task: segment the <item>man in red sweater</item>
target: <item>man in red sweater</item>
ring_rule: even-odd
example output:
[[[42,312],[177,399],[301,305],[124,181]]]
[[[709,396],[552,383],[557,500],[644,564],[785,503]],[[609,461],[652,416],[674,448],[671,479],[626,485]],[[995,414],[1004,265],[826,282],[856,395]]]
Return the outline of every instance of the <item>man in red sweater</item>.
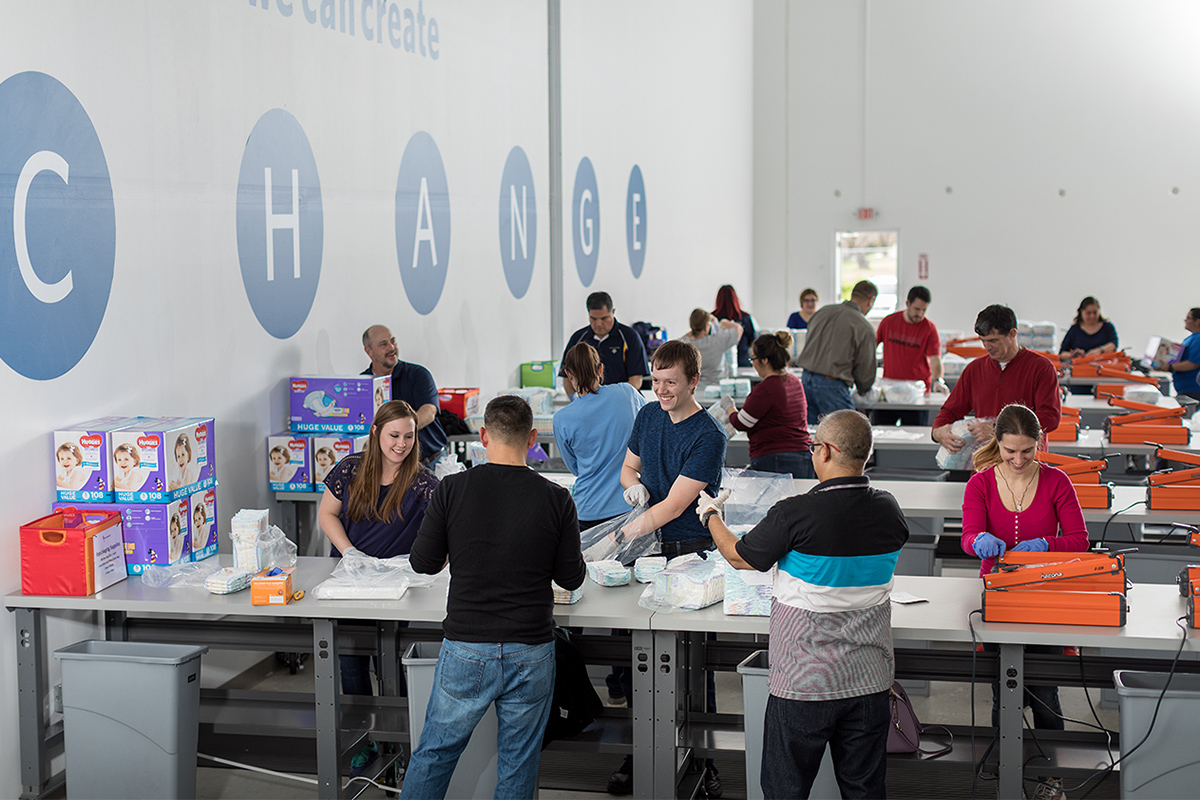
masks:
[[[1043,436],[1041,446],[1045,448],[1045,435],[1058,427],[1062,414],[1057,372],[1049,360],[1017,344],[1017,322],[1014,312],[1006,306],[992,304],[979,313],[974,328],[988,354],[969,363],[933,422],[932,438],[954,454],[964,446],[964,440],[951,433],[951,424],[973,413],[978,418],[995,418],[1003,407],[1012,403],[1019,403],[1033,410],[1041,425]],[[968,426],[976,441],[988,442],[993,434],[991,422],[979,421]]]

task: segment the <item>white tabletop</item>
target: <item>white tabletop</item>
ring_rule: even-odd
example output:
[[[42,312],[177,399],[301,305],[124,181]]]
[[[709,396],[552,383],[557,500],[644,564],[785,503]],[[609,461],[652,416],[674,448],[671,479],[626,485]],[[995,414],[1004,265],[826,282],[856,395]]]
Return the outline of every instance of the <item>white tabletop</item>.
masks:
[[[1127,455],[1136,454],[1152,454],[1155,448],[1141,443],[1114,445],[1108,442],[1103,430],[1096,428],[1083,428],[1076,441],[1049,441],[1050,453],[1075,456],[1093,456],[1113,452]],[[940,446],[931,439],[931,426],[874,426],[873,431],[873,450],[927,451],[934,455]],[[1200,436],[1190,444],[1169,446],[1182,451],[1200,451]],[[1163,398],[1174,404],[1174,398]],[[930,468],[935,469],[931,455]]]

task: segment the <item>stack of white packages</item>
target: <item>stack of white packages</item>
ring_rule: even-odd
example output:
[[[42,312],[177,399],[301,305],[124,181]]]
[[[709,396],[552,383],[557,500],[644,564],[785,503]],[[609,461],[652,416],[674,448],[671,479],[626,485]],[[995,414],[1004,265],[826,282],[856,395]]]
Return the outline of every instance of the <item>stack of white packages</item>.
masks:
[[[726,615],[745,616],[770,616],[775,568],[765,573],[754,570],[739,570],[726,563],[725,586],[723,602],[723,610]]]
[[[260,544],[262,537],[267,533],[269,524],[269,514],[267,509],[241,509],[234,516],[232,520],[231,539],[233,547],[234,563],[235,567],[256,572],[262,568],[262,552]]]
[[[236,567],[224,567],[205,578],[205,587],[210,593],[219,594],[227,594],[237,592],[248,588],[255,573],[249,570]]]
[[[573,604],[578,602],[582,597],[583,592],[582,585],[576,589],[572,590],[567,590],[561,587],[555,582],[552,581],[553,601],[556,604]]]
[[[541,434],[553,434],[553,413],[540,414],[535,412],[533,419],[533,427]]]
[[[944,377],[949,378],[956,378],[961,376],[963,370],[970,360],[956,354],[946,353],[942,358]]]
[[[880,389],[883,401],[901,404],[913,404],[921,402],[925,394],[924,382],[920,380],[905,380],[882,378],[876,382]]]
[[[611,560],[592,561],[586,564],[588,575],[593,581],[602,586],[610,587],[630,584],[631,576],[630,569],[622,565],[619,561]]]
[[[482,443],[477,441],[468,442],[467,453],[467,458],[473,466],[489,463],[486,449]]]
[[[1034,322],[1032,321],[1018,320],[1017,339],[1020,345],[1036,350],[1053,351],[1057,348],[1059,341],[1057,324],[1049,321]]]
[[[663,571],[666,567],[667,561],[666,557],[658,556],[644,556],[637,559],[634,564],[634,578],[640,583],[650,583],[655,575]]]
[[[654,576],[652,580],[653,601],[661,605],[690,610],[702,609],[723,599],[725,588],[725,560],[712,553],[707,560],[696,554],[690,554],[671,560],[663,571]]]
[[[553,399],[554,391],[548,388],[530,387],[518,388],[514,387],[506,390],[505,394],[513,395],[521,397],[527,401],[535,415],[552,415],[554,411]]]
[[[749,395],[751,388],[751,384],[749,378],[728,378],[720,380],[719,385],[722,394],[728,394],[736,398],[743,398]]]

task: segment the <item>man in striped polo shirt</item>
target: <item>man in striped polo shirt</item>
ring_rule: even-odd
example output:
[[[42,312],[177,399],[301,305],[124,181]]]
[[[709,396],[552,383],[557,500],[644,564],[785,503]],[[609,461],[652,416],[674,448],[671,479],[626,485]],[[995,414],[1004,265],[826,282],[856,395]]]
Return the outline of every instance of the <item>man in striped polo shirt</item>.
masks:
[[[889,720],[888,693],[894,677],[890,598],[895,563],[908,534],[905,518],[892,494],[872,488],[862,470],[873,446],[869,420],[857,411],[839,410],[822,418],[812,443],[813,465],[820,483],[807,493],[778,502],[755,528],[739,540],[721,519],[721,502],[702,494],[698,511],[723,556],[736,568],[767,571],[777,564],[770,624],[770,695],[766,711],[761,780],[765,797],[808,797],[827,743],[831,751],[836,776],[843,798],[885,797],[886,748]]]

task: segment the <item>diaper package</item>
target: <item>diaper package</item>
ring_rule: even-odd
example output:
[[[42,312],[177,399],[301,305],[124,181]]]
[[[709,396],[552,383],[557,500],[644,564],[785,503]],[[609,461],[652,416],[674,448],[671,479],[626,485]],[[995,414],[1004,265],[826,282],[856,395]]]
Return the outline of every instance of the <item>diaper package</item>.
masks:
[[[269,526],[269,515],[267,509],[241,509],[233,516],[231,524],[231,540],[235,566],[257,573],[262,567],[261,539],[267,534]]]
[[[399,556],[387,559],[381,559],[359,554],[351,554],[340,558],[327,580],[314,587],[312,594],[316,599],[325,600],[400,599],[409,587],[423,587],[432,585],[436,576],[419,575],[412,570],[408,556]]]
[[[553,434],[553,414],[549,412],[545,413],[539,413],[535,411],[533,418],[533,427],[541,434]]]
[[[603,560],[586,563],[586,567],[589,578],[601,586],[609,587],[626,585],[630,583],[631,577],[630,569],[621,564],[621,562],[613,560]]]
[[[282,432],[267,437],[267,464],[269,489],[278,492],[312,492],[314,487],[311,460],[313,456],[311,440],[306,435],[287,432]]]
[[[215,427],[213,418],[160,417],[139,419],[133,423],[112,432],[112,479],[116,502],[124,503],[167,503],[184,499],[198,490],[210,488],[215,484]]]
[[[585,562],[612,560],[624,564],[632,564],[642,556],[655,555],[661,552],[661,535],[657,529],[645,531],[649,521],[645,516],[648,506],[639,506],[626,513],[581,532],[581,547]]]
[[[939,446],[936,456],[936,463],[940,468],[950,470],[973,470],[972,456],[982,446],[987,442],[977,440],[971,433],[968,426],[977,419],[969,417],[952,423],[950,433],[964,440],[964,446],[956,453],[951,453],[943,446]],[[980,421],[994,422],[994,419],[981,419]]]
[[[218,540],[216,495],[217,491],[215,487],[194,493],[188,499],[188,506],[192,527],[190,536],[192,561],[199,561],[218,554]]]
[[[111,502],[115,499],[112,483],[111,458],[111,435],[113,431],[137,423],[138,417],[108,416],[75,424],[53,433],[56,494],[58,501]]]
[[[769,616],[770,612],[776,566],[766,573],[755,570],[740,570],[725,562],[725,584],[723,602],[723,610],[726,615],[735,616]],[[730,530],[740,538],[750,530],[753,526],[743,525]]]
[[[292,378],[289,382],[290,414],[289,423],[292,432],[367,433],[378,408],[391,399],[391,376],[355,375],[351,376],[304,376]]]
[[[582,585],[578,588],[574,590],[565,590],[556,583],[552,581],[553,601],[556,604],[575,604],[583,597],[583,590]]]
[[[721,393],[730,395],[736,398],[743,398],[749,395],[751,388],[750,380],[747,378],[728,378],[720,380],[719,385]]]
[[[925,393],[925,385],[923,381],[917,380],[904,380],[881,378],[877,382],[881,392],[882,401],[900,404],[914,404],[919,403],[923,400]]]
[[[219,594],[225,594],[234,593],[250,587],[254,573],[248,570],[231,567],[224,567],[207,576],[204,583],[205,587],[210,593]]]
[[[503,393],[522,397],[529,404],[534,415],[553,415],[554,409],[553,399],[555,394],[554,390],[549,388],[532,386],[521,388],[509,388]],[[535,422],[535,427],[542,430]]]
[[[706,559],[697,553],[681,556],[670,561],[664,570],[655,575],[639,600],[639,605],[659,611],[696,610],[704,608],[722,600],[725,592],[725,574],[726,562],[716,552],[709,552]]]
[[[119,510],[122,518],[127,574],[132,575],[140,574],[149,566],[170,566],[192,561],[191,517],[188,498],[168,503],[124,503],[106,504],[54,503],[52,508],[74,507],[80,510]]]
[[[640,583],[649,583],[655,575],[665,569],[667,560],[664,556],[645,556],[640,558],[636,559],[634,566],[634,578]]]
[[[324,481],[331,469],[347,455],[362,452],[369,438],[368,434],[356,435],[342,435],[326,433],[316,433],[308,436],[311,446],[311,465],[314,490],[322,494],[325,489]]]
[[[731,438],[739,432],[730,422],[727,409],[733,402],[728,395],[723,395],[717,403],[714,403],[707,408],[707,412],[711,415],[718,425],[724,432],[727,438]]]

